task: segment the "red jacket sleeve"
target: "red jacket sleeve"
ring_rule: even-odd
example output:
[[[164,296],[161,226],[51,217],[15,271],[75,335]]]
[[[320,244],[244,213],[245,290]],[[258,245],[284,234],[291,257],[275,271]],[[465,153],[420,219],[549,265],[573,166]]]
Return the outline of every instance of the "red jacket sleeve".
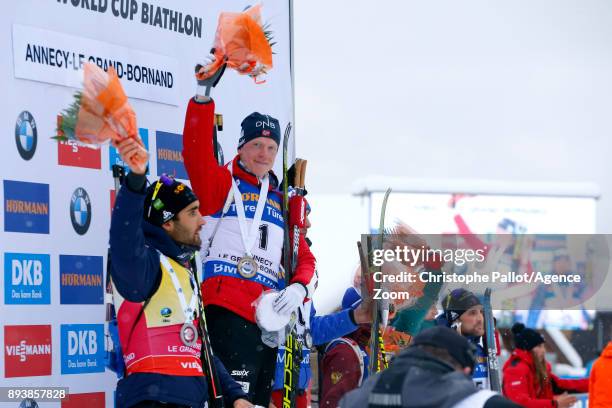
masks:
[[[551,379],[556,387],[562,391],[560,392],[577,393],[584,393],[588,392],[589,388],[589,378],[579,379],[561,379],[555,375],[551,373]]]
[[[508,366],[503,373],[503,394],[512,401],[526,408],[550,408],[556,406],[552,399],[538,399],[534,397],[535,393],[532,389],[533,387],[533,377],[530,372],[528,366],[524,364],[519,363],[514,366]]]
[[[193,189],[200,202],[200,214],[205,215],[213,214],[222,208],[231,185],[231,175],[225,167],[219,166],[214,156],[213,143],[213,133],[215,105],[213,99],[206,103],[199,103],[191,99],[187,108],[183,133],[183,159]]]
[[[341,398],[348,392],[357,388],[361,377],[360,364],[358,358],[352,348],[346,344],[340,343],[327,352],[322,361],[321,369],[322,377],[320,407],[337,407]]]

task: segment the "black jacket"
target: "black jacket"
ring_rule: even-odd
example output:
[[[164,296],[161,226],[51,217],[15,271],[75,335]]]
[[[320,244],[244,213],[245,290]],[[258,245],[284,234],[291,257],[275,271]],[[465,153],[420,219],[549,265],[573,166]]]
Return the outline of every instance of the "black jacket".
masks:
[[[388,369],[371,377],[358,389],[346,394],[340,402],[340,408],[358,408],[377,407],[375,400],[380,401],[393,394],[401,395],[401,399],[395,398],[398,404],[391,406],[406,408],[452,408],[481,391],[477,389],[471,378],[443,361],[416,347],[409,347],[397,356]],[[479,405],[471,405],[472,408],[504,408],[519,407],[500,396],[489,393],[490,397],[485,397],[486,403]],[[394,393],[394,383],[398,390]]]

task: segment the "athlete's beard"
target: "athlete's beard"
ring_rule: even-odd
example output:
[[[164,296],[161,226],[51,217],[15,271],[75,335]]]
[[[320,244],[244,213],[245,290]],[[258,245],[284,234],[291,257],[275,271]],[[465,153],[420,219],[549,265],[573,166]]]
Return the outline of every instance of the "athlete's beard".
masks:
[[[173,240],[179,244],[188,246],[198,250],[201,248],[202,243],[198,230],[195,234],[190,231],[182,226],[179,222],[175,222],[175,228],[172,235]]]

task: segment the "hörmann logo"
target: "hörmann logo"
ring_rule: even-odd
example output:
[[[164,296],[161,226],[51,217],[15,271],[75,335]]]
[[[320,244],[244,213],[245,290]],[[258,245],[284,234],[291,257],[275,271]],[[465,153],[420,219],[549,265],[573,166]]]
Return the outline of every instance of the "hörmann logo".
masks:
[[[156,131],[157,170],[157,175],[168,174],[173,175],[177,178],[182,179],[188,179],[188,177],[183,163],[182,150],[182,139],[181,135],[168,132]]]
[[[41,254],[5,253],[4,260],[5,304],[50,304],[50,255]]]
[[[37,127],[34,118],[30,112],[26,111],[22,111],[18,116],[15,127],[15,138],[17,149],[23,160],[30,160],[34,156],[37,145]]]
[[[59,255],[60,275],[60,304],[103,304],[104,291],[103,282],[103,256],[67,255]]]
[[[4,194],[4,231],[9,232],[19,232],[49,234],[49,229],[50,206],[49,203],[49,184],[33,183],[9,180],[3,180]]]
[[[80,187],[73,192],[70,203],[70,215],[73,228],[79,235],[83,235],[87,232],[90,225],[92,216],[91,207],[91,202],[86,190]]]

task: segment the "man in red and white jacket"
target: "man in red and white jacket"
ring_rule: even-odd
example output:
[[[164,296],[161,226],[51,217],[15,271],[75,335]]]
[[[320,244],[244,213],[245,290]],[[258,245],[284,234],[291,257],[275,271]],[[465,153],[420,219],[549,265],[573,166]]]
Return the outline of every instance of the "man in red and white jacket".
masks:
[[[205,262],[202,289],[208,328],[214,353],[222,360],[228,371],[250,396],[250,400],[257,405],[268,406],[277,350],[262,343],[262,332],[255,321],[255,304],[265,290],[281,290],[274,303],[274,311],[280,315],[288,315],[294,312],[309,295],[306,287],[315,271],[315,260],[301,233],[297,266],[290,284],[286,287],[280,267],[285,224],[282,215],[282,195],[277,178],[271,170],[280,145],[280,124],[275,118],[255,112],[244,119],[236,157],[227,165],[219,166],[213,151],[214,100],[205,95],[204,88],[216,83],[223,71],[222,67],[212,78],[200,82],[196,96],[190,101],[187,110],[183,135],[183,157],[193,190],[201,198],[200,213],[207,217],[208,223],[202,233],[203,242],[209,241]]]

